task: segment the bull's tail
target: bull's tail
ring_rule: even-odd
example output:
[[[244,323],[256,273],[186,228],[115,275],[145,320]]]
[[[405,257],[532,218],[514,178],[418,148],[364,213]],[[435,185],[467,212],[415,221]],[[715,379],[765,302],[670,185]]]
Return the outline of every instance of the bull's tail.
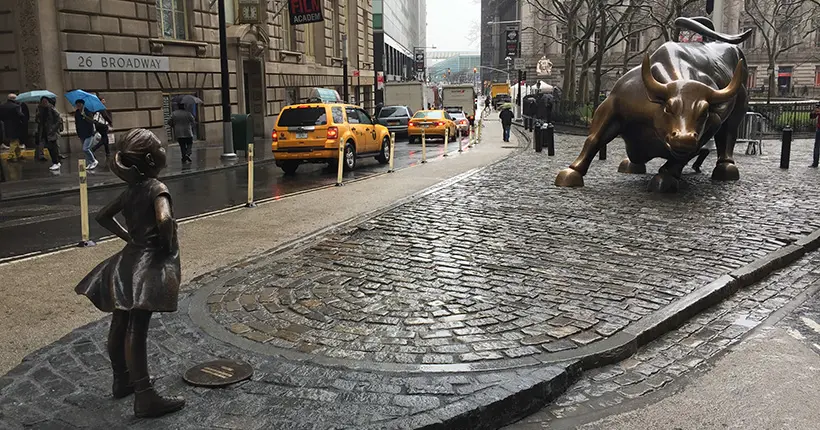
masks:
[[[733,35],[729,35],[721,33],[715,31],[712,21],[706,17],[697,17],[693,18],[679,17],[674,22],[676,27],[696,32],[698,34],[710,39],[737,45],[743,42],[751,36],[753,29],[748,29],[741,34]]]

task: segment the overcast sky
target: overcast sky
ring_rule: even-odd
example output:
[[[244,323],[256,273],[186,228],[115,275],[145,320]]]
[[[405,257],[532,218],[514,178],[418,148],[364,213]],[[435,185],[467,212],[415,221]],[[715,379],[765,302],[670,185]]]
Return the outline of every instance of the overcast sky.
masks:
[[[480,39],[478,22],[480,18],[480,0],[427,0],[427,46],[436,46],[436,50],[447,51],[480,51]]]

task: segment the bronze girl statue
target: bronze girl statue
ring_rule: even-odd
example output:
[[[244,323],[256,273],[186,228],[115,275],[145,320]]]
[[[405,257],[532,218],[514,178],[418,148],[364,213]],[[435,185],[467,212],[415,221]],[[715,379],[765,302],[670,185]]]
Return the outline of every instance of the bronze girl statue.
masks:
[[[100,211],[96,218],[97,222],[127,243],[123,250],[98,265],[78,285],[74,291],[88,297],[100,311],[113,312],[107,347],[113,370],[113,398],[122,398],[135,393],[134,410],[136,417],[155,417],[179,410],[186,404],[182,397],[161,397],[153,388],[149,378],[147,358],[147,336],[152,312],[176,312],[181,273],[176,221],[173,217],[171,198],[167,187],[156,178],[166,164],[166,153],[157,137],[146,129],[133,129],[118,144],[118,149],[111,163],[111,170],[128,184],[128,188],[116,199]],[[113,217],[120,212],[124,215],[127,230]]]

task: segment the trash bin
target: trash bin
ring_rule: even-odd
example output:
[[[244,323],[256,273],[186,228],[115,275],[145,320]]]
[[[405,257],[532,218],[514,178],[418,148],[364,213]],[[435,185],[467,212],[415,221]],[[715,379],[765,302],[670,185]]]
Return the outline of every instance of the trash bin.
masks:
[[[253,134],[252,119],[249,114],[232,114],[231,117],[233,145],[234,151],[247,151],[248,143],[253,143]]]

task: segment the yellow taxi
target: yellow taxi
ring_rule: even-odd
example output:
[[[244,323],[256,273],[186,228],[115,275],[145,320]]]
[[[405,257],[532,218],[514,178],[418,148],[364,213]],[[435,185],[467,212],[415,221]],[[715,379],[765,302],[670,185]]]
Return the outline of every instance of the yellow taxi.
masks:
[[[435,137],[439,137],[443,139],[445,135],[449,136],[449,141],[455,141],[457,134],[457,126],[450,114],[443,110],[420,110],[415,113],[408,123],[408,128],[409,144],[421,143],[421,137],[424,132],[426,138]]]
[[[346,171],[354,169],[359,158],[373,156],[382,164],[389,163],[390,149],[389,131],[386,127],[378,124],[368,113],[358,106],[341,103],[306,103],[287,106],[282,109],[272,132],[272,143],[271,147],[276,164],[287,174],[294,174],[301,163],[327,163],[335,165],[338,160],[340,142],[344,143],[343,165]]]

